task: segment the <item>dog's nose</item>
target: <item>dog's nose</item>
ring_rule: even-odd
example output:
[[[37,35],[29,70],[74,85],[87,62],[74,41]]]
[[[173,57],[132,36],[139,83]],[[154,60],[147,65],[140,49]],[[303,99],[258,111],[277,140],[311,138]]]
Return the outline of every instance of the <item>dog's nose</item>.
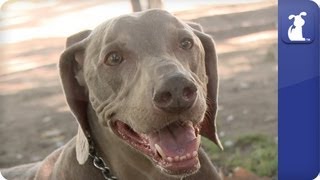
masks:
[[[183,75],[179,74],[180,75],[175,75],[170,77],[163,81],[158,84],[159,86],[155,88],[154,94],[153,97],[153,101],[155,106],[167,112],[174,113],[179,113],[188,109],[192,106],[196,98],[197,94],[197,88],[193,82],[189,80]]]

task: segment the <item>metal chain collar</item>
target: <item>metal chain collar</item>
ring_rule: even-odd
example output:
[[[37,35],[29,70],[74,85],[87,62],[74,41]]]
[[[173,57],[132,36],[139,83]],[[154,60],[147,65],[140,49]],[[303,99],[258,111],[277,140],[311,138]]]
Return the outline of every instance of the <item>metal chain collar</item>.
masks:
[[[117,180],[117,178],[111,174],[110,168],[108,167],[102,158],[98,156],[94,146],[93,141],[89,138],[88,137],[89,145],[89,156],[93,158],[93,163],[94,167],[100,170],[104,178],[104,179],[109,180]]]

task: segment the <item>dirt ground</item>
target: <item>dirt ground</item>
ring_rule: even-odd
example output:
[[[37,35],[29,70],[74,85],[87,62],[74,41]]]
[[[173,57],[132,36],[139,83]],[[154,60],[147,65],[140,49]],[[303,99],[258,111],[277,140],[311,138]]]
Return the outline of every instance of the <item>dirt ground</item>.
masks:
[[[177,16],[187,20],[191,20],[200,23],[206,32],[213,36],[216,42],[219,59],[219,68],[220,82],[218,124],[220,137],[228,144],[241,135],[262,133],[273,137],[277,141],[277,41],[276,21],[277,17],[277,7],[274,1],[266,1],[261,3],[233,5],[220,5],[206,6],[200,9],[177,12]],[[0,79],[0,167],[7,167],[19,164],[41,160],[52,151],[66,143],[76,132],[77,124],[68,110],[61,89],[56,64],[59,58],[59,54],[63,50],[65,37],[49,38],[43,39],[36,39],[10,44],[1,44]]]

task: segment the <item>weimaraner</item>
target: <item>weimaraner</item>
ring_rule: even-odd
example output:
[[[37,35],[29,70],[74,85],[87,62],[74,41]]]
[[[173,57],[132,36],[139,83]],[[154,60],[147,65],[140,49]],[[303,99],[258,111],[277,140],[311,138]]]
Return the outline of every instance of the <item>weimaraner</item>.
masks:
[[[106,21],[93,30],[86,30],[73,35],[67,39],[65,51],[61,55],[59,65],[61,80],[67,103],[79,124],[78,134],[64,146],[47,157],[43,161],[2,170],[3,175],[9,180],[21,179],[52,180],[97,180],[102,179],[139,180],[183,179],[188,180],[215,180],[220,178],[214,166],[200,146],[201,135],[206,137],[222,148],[217,135],[215,122],[217,107],[217,91],[218,87],[217,58],[213,41],[211,37],[204,33],[200,25],[193,23],[185,23],[166,11],[160,10],[150,10],[122,16]]]

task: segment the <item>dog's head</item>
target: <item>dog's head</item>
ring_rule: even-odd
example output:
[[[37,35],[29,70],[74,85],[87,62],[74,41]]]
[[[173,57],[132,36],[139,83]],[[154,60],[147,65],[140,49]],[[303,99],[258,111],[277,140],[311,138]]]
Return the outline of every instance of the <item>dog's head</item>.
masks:
[[[80,124],[78,139],[81,147],[87,147],[86,138],[80,138],[91,133],[87,117],[87,109],[88,105],[92,106],[98,118],[102,128],[106,131],[110,131],[123,142],[135,150],[143,154],[167,174],[183,176],[196,172],[200,166],[197,154],[200,141],[200,134],[208,138],[222,148],[216,132],[215,122],[217,107],[217,93],[218,85],[217,60],[214,43],[211,37],[203,33],[199,24],[185,23],[165,11],[159,10],[152,10],[119,17],[105,22],[92,31],[84,31],[67,38],[67,47],[61,56],[59,68],[63,87],[69,107]],[[88,155],[84,148],[77,148],[77,158],[81,164],[85,162]]]
[[[289,15],[288,19],[290,20],[294,19],[293,25],[298,27],[302,27],[305,23],[305,20],[301,17],[303,16],[307,16],[307,13],[306,12],[302,12],[298,15]]]

